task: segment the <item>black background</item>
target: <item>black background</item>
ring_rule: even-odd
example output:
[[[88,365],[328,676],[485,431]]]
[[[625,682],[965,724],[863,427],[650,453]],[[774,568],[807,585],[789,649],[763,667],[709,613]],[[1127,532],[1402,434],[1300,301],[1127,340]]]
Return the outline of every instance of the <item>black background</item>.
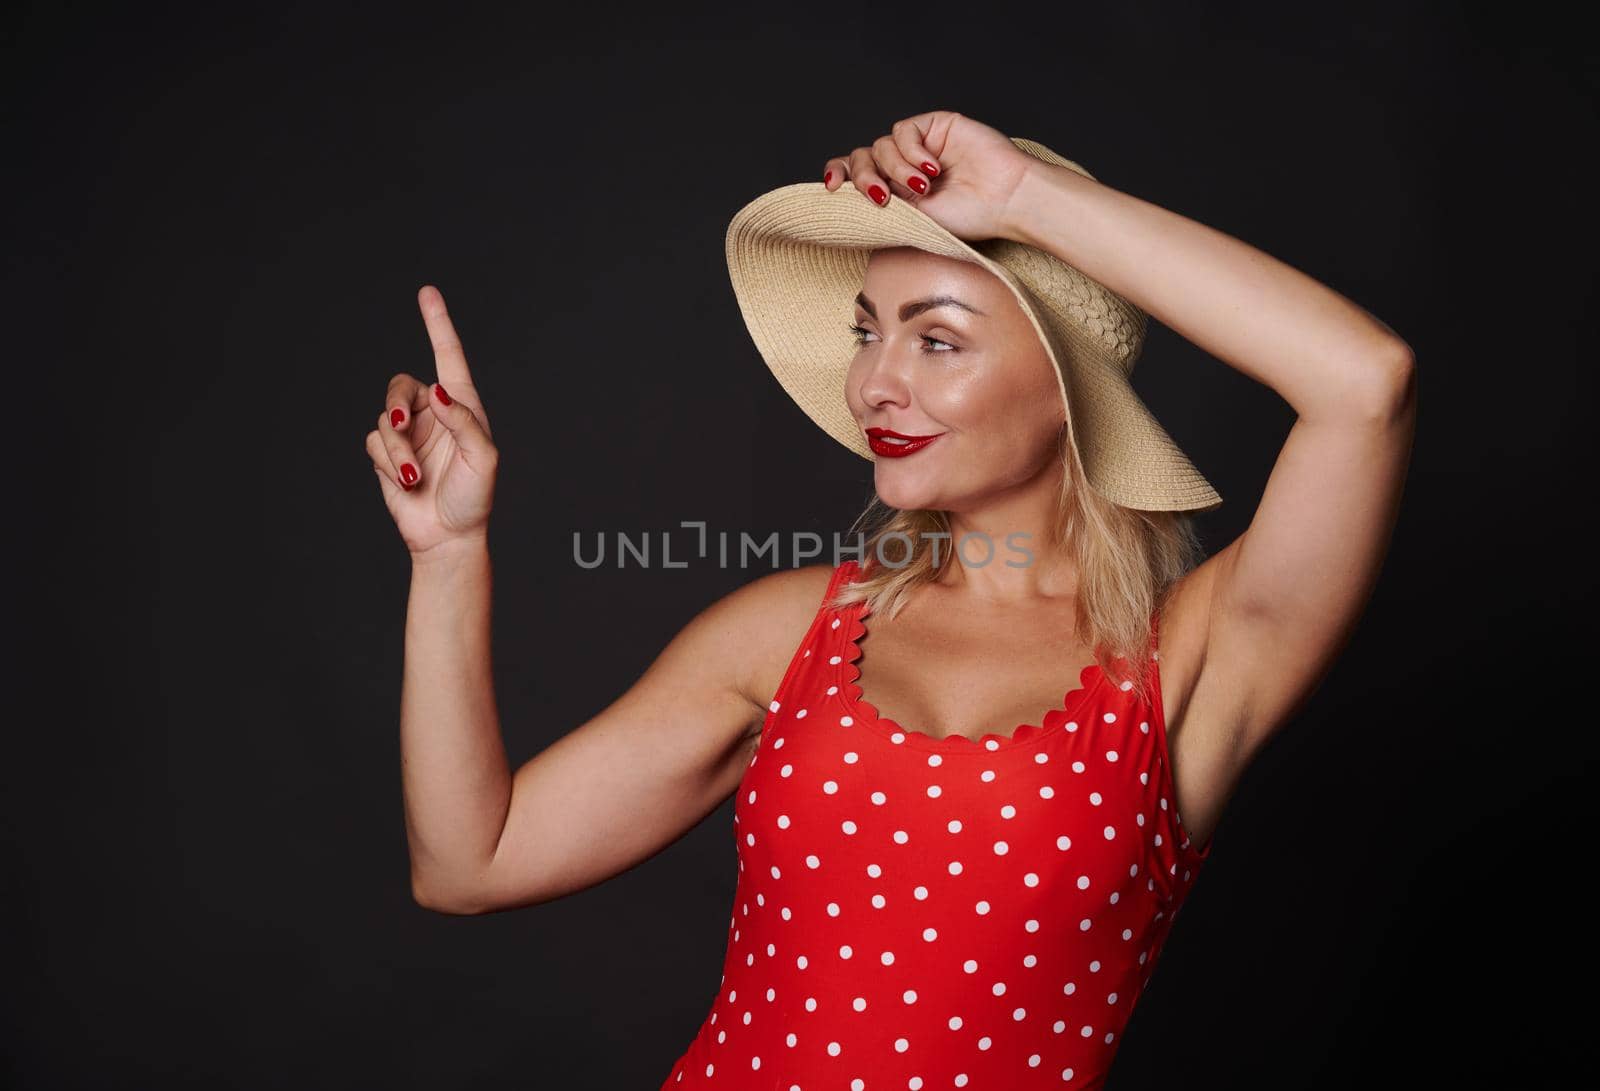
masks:
[[[59,4],[14,11],[6,48],[6,458],[13,641],[4,769],[4,1080],[20,1087],[657,1087],[714,1000],[735,876],[730,803],[653,860],[557,903],[482,918],[442,917],[411,901],[399,787],[398,701],[408,564],[362,447],[394,371],[433,375],[415,291],[442,288],[494,420],[502,460],[494,521],[496,678],[508,755],[518,765],[610,703],[698,609],[757,574],[698,561],[681,570],[575,566],[571,533],[666,531],[698,518],[717,531],[842,533],[869,494],[870,466],[820,433],[770,378],[744,328],[726,276],[722,232],[738,207],[926,109],[951,108],[1057,149],[1112,185],[1239,236],[1333,286],[1390,323],[1417,352],[1420,420],[1404,509],[1384,575],[1357,636],[1306,710],[1250,768],[1120,1052],[1110,1087],[1541,1086],[1591,1031],[1592,727],[1576,635],[1592,604],[1589,387],[1595,72],[1588,40],[1535,7],[1066,4],[1030,11],[828,4],[715,10],[283,4],[105,9]],[[1199,523],[1211,551],[1243,531],[1293,415],[1278,397],[1154,322],[1134,385],[1228,502]]]

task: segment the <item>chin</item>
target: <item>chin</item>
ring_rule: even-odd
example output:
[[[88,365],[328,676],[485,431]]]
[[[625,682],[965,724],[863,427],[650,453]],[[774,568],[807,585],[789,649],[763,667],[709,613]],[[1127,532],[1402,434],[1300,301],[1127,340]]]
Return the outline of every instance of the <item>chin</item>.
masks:
[[[875,474],[875,491],[882,502],[897,509],[905,510],[938,508],[940,504],[940,490],[935,482],[920,479],[922,475],[909,475],[897,472],[892,467],[889,472],[879,471]]]

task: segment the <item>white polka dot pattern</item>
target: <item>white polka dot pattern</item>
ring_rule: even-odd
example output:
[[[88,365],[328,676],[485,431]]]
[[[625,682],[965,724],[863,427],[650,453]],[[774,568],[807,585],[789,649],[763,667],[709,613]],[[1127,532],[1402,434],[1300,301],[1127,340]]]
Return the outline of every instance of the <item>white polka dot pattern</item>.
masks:
[[[735,796],[734,822],[740,872],[719,991],[701,1028],[662,1086],[771,1091],[943,1089],[1099,1088],[1181,906],[1211,848],[1191,845],[1173,802],[1156,673],[1149,703],[1089,665],[1059,707],[1012,733],[941,739],[897,725],[863,700],[856,682],[867,607],[857,604],[840,610],[820,609],[773,698],[754,756]],[[848,560],[835,570],[827,595],[859,570]]]

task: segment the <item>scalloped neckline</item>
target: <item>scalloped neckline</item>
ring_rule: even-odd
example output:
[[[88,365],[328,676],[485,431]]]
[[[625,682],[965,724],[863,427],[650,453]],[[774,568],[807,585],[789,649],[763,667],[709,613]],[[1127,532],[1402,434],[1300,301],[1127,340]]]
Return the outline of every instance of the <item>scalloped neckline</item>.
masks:
[[[848,714],[859,715],[866,724],[901,745],[909,743],[917,748],[942,753],[991,753],[1034,743],[1057,733],[1085,707],[1090,697],[1106,679],[1098,662],[1091,662],[1080,670],[1077,686],[1067,691],[1061,701],[1038,718],[1040,722],[1021,724],[1010,734],[986,731],[976,740],[958,733],[940,737],[904,726],[882,713],[873,703],[864,697],[864,690],[857,682],[861,673],[858,663],[863,654],[858,642],[869,632],[863,621],[871,612],[865,601],[840,611],[839,624],[845,628],[836,677],[840,699]]]

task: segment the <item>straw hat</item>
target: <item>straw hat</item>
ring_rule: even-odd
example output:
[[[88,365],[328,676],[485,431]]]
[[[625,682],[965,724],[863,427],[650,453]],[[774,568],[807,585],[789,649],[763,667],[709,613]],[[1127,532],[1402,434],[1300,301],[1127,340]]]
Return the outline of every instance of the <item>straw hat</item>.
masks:
[[[765,362],[790,396],[827,434],[866,459],[874,457],[845,399],[845,376],[859,346],[847,327],[873,249],[905,245],[980,265],[1008,285],[1047,349],[1066,405],[1068,440],[1075,445],[1092,488],[1109,501],[1136,509],[1211,511],[1223,500],[1168,435],[1129,384],[1129,376],[1144,344],[1146,313],[1071,266],[1039,249],[1004,238],[964,242],[909,201],[896,197],[881,207],[849,183],[831,194],[820,181],[781,186],[748,203],[733,217],[724,239],[730,277],[744,320]],[[1035,141],[1014,137],[1012,142],[1031,156],[1093,178],[1088,171]]]

